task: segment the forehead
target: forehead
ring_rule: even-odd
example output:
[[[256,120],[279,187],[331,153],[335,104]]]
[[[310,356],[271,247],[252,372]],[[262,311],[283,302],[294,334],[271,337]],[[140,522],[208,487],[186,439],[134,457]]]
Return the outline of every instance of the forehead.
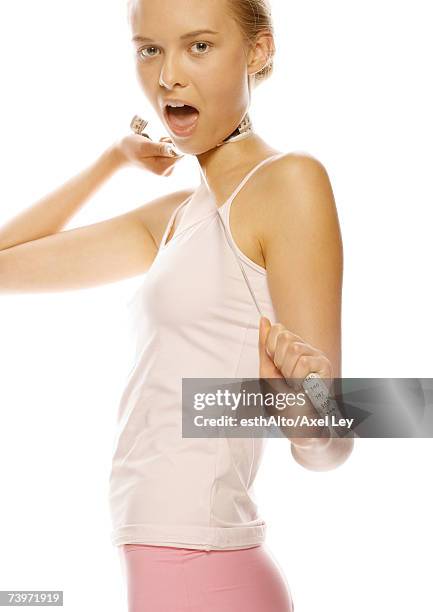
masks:
[[[177,35],[189,31],[203,29],[226,30],[233,26],[232,20],[228,10],[228,0],[128,0],[128,12],[131,29],[136,34],[142,34],[156,38],[161,36],[161,25],[163,25],[165,35]]]

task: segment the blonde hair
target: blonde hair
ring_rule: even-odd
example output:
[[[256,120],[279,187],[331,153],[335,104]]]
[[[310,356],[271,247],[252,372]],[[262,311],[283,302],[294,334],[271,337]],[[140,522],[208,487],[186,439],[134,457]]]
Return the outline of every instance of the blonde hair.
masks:
[[[274,32],[271,9],[271,7],[268,0],[227,0],[229,9],[233,17],[238,24],[244,36],[246,43],[250,45],[255,42],[257,36],[264,31],[270,33],[273,41]],[[275,52],[274,42],[266,65],[258,72],[253,75],[257,84],[268,78],[273,73],[273,59]]]

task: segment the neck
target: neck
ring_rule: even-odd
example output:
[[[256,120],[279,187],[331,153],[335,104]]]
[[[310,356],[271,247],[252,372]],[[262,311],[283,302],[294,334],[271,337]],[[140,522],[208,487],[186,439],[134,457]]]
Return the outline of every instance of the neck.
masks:
[[[252,132],[248,137],[238,141],[225,143],[196,156],[200,166],[201,176],[200,191],[217,196],[224,191],[224,183],[236,182],[240,174],[247,168],[268,155],[271,155],[276,152],[268,146],[256,133]]]

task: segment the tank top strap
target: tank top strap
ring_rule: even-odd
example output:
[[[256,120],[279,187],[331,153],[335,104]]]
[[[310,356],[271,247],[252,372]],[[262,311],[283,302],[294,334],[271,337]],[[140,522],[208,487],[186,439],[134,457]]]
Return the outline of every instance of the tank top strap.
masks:
[[[278,153],[263,160],[254,167],[244,178],[226,202],[217,209],[217,215],[220,220],[227,242],[235,256],[253,301],[260,317],[264,315],[263,314],[259,301],[256,296],[240,259],[233,244],[234,240],[231,236],[231,232],[226,226],[221,213],[221,209],[227,205],[229,209],[232,201],[251,177],[259,168],[272,161],[286,155],[286,153]],[[227,223],[229,223],[229,214],[227,214]]]
[[[166,241],[176,217],[179,211],[189,203],[193,196],[189,196],[179,204],[174,210],[171,214],[163,234],[158,250],[161,251],[167,246]]]
[[[229,204],[237,195],[248,181],[255,173],[259,169],[266,164],[274,160],[284,156],[288,153],[284,152],[283,153],[279,153],[269,156],[271,157],[266,158],[260,162],[250,170],[227,200],[223,205],[218,208],[220,208]]]
[[[234,254],[251,296],[260,317],[264,315],[262,311],[258,300],[251,285],[247,275],[239,257],[234,247],[230,238],[225,224],[218,209],[217,215],[221,223],[228,244]]]

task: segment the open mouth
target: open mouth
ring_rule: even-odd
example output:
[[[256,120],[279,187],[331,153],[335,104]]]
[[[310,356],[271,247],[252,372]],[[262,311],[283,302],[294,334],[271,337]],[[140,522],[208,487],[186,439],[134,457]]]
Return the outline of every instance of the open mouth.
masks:
[[[166,105],[164,110],[166,117],[171,129],[177,134],[182,135],[191,132],[195,127],[199,116],[199,112],[195,107],[188,105],[177,107]]]

